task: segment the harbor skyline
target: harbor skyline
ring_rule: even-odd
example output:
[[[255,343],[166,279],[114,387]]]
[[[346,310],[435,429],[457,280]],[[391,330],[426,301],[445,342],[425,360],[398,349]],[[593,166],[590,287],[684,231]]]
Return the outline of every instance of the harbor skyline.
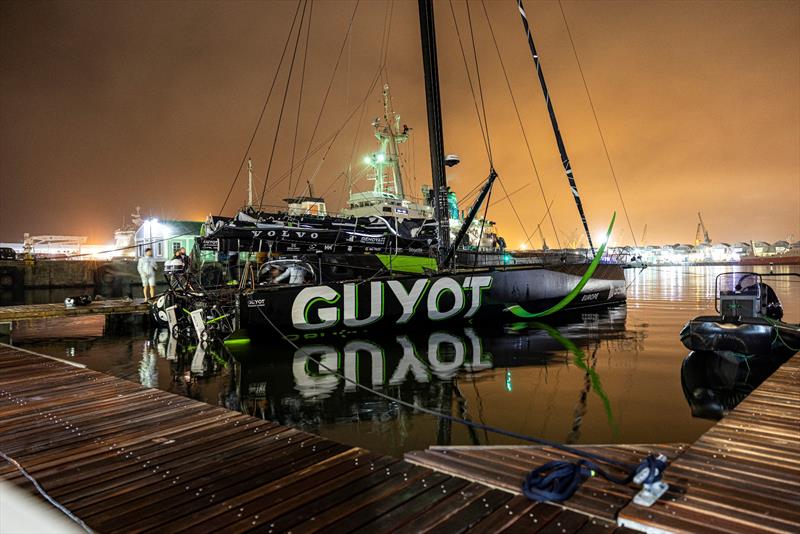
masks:
[[[154,217],[199,220],[219,209],[243,155],[276,68],[294,3],[208,3],[186,12],[180,3],[34,4],[6,2],[1,6],[0,59],[4,67],[0,89],[0,179],[2,186],[0,241],[19,241],[23,232],[85,235],[104,243],[137,204]],[[690,3],[562,3],[637,239],[647,224],[647,243],[691,243],[700,210],[714,242],[762,239],[772,242],[800,233],[800,7],[796,2]],[[423,92],[414,4],[360,3],[343,69],[336,80],[316,138],[320,142],[337,130],[350,110],[361,102],[380,61],[382,38],[389,29],[384,78],[392,87],[395,109],[412,129],[406,181],[414,195],[429,178]],[[557,2],[528,5],[529,15],[594,237],[621,208]],[[495,165],[525,228],[524,233],[508,201],[493,205],[488,213],[513,249],[533,233],[545,210],[479,2],[471,4],[481,74],[486,85],[488,123],[492,133]],[[550,247],[582,233],[549,128],[543,102],[514,4],[487,3],[547,197],[552,201],[558,237],[546,223],[541,228]],[[297,116],[299,80],[295,71],[274,161],[265,203],[276,206],[293,191],[279,178],[290,166],[295,120],[299,123],[296,162],[305,151],[354,2],[317,2],[313,10],[301,111]],[[448,174],[450,185],[463,196],[487,176],[488,168],[448,4],[437,4],[446,152],[460,154],[463,163]],[[368,94],[362,116],[350,121],[318,172],[313,188],[337,210],[348,192],[341,173],[356,174],[363,155],[373,149],[370,120],[381,113],[379,87]],[[271,102],[252,152],[261,191],[280,106],[277,98]],[[244,203],[246,178],[240,173],[227,214]],[[319,163],[319,153],[290,178],[297,184],[310,177]],[[614,239],[631,244],[631,231],[620,217]],[[464,5],[453,4],[463,38],[468,32]],[[507,195],[498,187],[493,203]],[[277,87],[286,81],[285,65]],[[371,187],[362,180],[354,189]]]

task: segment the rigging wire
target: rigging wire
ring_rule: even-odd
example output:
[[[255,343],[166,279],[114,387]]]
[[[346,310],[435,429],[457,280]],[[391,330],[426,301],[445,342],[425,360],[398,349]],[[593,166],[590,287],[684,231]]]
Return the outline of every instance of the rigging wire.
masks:
[[[243,156],[236,174],[232,182],[221,208],[217,213],[222,214],[230,198],[236,183],[249,154],[259,129],[272,94],[284,60],[285,56],[295,25],[301,4],[301,0],[298,0],[290,30],[287,36],[275,74],[255,127]]]
[[[391,28],[391,23],[393,16],[394,4],[394,0],[390,0],[387,4],[386,13],[384,17],[384,26],[381,44],[380,55],[380,63],[384,68],[382,75],[382,79],[385,84],[389,84],[389,76],[387,67],[388,63],[388,58]]]
[[[487,115],[486,111],[482,85],[475,41],[470,9],[468,0],[465,0],[466,9],[474,60],[475,66],[477,83],[479,91],[481,105],[483,116],[483,120],[486,133],[486,139],[488,152],[488,156],[490,168],[494,169],[490,135]]]
[[[525,236],[529,235],[520,215],[519,214],[512,200],[509,198],[509,203],[523,231]],[[506,197],[511,197],[504,185],[502,178],[498,175],[497,179],[500,184],[504,194]],[[527,242],[530,244],[530,237]]]
[[[380,77],[380,67],[374,76],[370,86],[364,97],[360,103],[352,109],[340,126],[336,131],[321,142],[301,160],[302,164],[306,162],[317,152],[327,145],[326,156],[332,145],[332,140],[335,140],[344,130],[357,113],[361,111],[358,125],[363,117],[367,100],[372,93]],[[288,177],[288,169],[273,184],[267,192],[271,192]],[[319,165],[312,178],[319,172]]]
[[[571,46],[591,109],[603,147],[604,151],[622,206],[631,234],[635,247],[638,248],[638,245],[628,212],[608,149],[599,121],[583,70],[579,58],[577,51],[561,0],[557,0]]]
[[[512,196],[526,188],[530,185],[532,184],[528,183],[527,183],[513,191],[509,194],[509,197],[504,197],[502,198],[497,200],[491,204],[493,206],[503,202]]]
[[[355,18],[360,2],[360,0],[356,0],[342,44],[335,62],[332,74],[325,92],[321,106],[308,145],[307,151],[309,150],[315,138],[329,96],[337,73],[339,68],[344,51],[350,41],[351,32]],[[307,186],[310,195],[311,182],[313,181],[313,177],[307,181]],[[304,164],[300,169],[298,177],[302,178],[304,168]]]
[[[314,0],[311,0],[310,6],[308,23],[306,31],[306,35],[303,58],[296,115],[295,122],[294,137],[292,145],[290,164],[290,169],[294,167],[294,162],[297,145],[297,139],[299,131],[299,125],[304,89],[305,85],[304,82],[306,70],[309,45],[310,41],[310,32],[313,19],[313,14]],[[292,196],[292,183],[293,173],[290,172],[287,190],[288,195]],[[299,183],[300,177],[297,178]]]
[[[460,50],[473,102],[481,133],[482,139],[489,161],[491,162],[491,151],[488,140],[488,135],[483,123],[483,119],[478,106],[478,101],[469,68],[468,63],[461,36],[457,19],[455,13],[452,0],[449,0],[450,11],[458,40]],[[481,183],[476,188],[480,187]]]
[[[547,195],[545,193],[542,181],[533,154],[530,141],[529,141],[513,91],[511,86],[509,77],[502,58],[490,18],[484,0],[481,3],[490,33],[506,83],[520,128],[524,139],[528,154],[542,197],[546,210],[546,214],[549,219],[559,248],[561,248],[560,241],[555,226],[550,207],[553,203],[548,203]],[[527,242],[530,244],[530,237]]]
[[[285,89],[274,135],[265,178],[264,183],[259,201],[259,206],[263,205],[265,195],[271,169],[274,159],[274,155],[277,144],[278,137],[282,123],[282,119],[286,103],[297,53],[298,49],[298,45],[308,4],[308,0],[305,0],[303,6],[303,12],[301,16],[300,24],[295,41],[291,62],[289,68]]]

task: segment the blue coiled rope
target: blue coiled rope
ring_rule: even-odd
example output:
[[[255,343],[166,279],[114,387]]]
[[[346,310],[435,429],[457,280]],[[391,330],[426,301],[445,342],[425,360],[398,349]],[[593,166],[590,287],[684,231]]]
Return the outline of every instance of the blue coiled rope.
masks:
[[[646,469],[649,470],[647,477],[643,480],[642,484],[651,484],[660,480],[667,463],[650,454],[634,470],[624,477],[616,477],[610,474],[591,461],[583,459],[575,461],[551,461],[531,471],[524,480],[522,488],[524,495],[530,499],[538,502],[563,501],[571,497],[584,481],[591,477],[600,476],[616,484],[627,485]]]

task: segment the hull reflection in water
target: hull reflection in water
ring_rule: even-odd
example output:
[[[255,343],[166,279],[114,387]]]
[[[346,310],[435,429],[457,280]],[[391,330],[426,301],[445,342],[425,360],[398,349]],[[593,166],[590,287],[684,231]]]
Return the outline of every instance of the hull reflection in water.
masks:
[[[751,356],[729,351],[691,351],[681,365],[681,382],[684,394],[692,412],[692,416],[710,419],[721,419],[733,409],[789,358],[767,356]]]
[[[625,307],[619,307],[600,313],[570,315],[558,324],[520,323],[504,329],[484,331],[471,327],[450,329],[421,334],[407,334],[371,339],[340,339],[336,338],[296,340],[296,348],[283,340],[233,343],[223,348],[181,347],[168,335],[161,335],[157,348],[162,357],[172,361],[175,375],[184,377],[188,374],[200,377],[219,372],[228,374],[227,391],[220,393],[221,402],[228,408],[313,431],[323,424],[344,423],[367,420],[383,422],[394,420],[402,427],[415,412],[360,388],[356,384],[371,388],[409,403],[467,419],[483,420],[479,383],[498,374],[490,369],[501,369],[508,393],[514,388],[514,368],[555,365],[574,365],[586,374],[575,396],[574,421],[565,440],[578,441],[590,394],[599,396],[610,425],[614,427],[610,404],[595,370],[597,348],[601,341],[625,340]],[[450,444],[450,423],[437,421],[437,443]],[[468,387],[467,396],[477,396],[477,401],[467,402],[461,391]],[[470,432],[473,443],[479,443],[478,433]]]

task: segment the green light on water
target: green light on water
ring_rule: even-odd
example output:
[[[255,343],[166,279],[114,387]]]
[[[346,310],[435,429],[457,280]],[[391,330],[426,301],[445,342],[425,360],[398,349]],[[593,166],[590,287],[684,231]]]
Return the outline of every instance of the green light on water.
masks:
[[[512,380],[511,371],[507,369],[506,372],[505,381],[505,385],[508,392],[512,392]]]

